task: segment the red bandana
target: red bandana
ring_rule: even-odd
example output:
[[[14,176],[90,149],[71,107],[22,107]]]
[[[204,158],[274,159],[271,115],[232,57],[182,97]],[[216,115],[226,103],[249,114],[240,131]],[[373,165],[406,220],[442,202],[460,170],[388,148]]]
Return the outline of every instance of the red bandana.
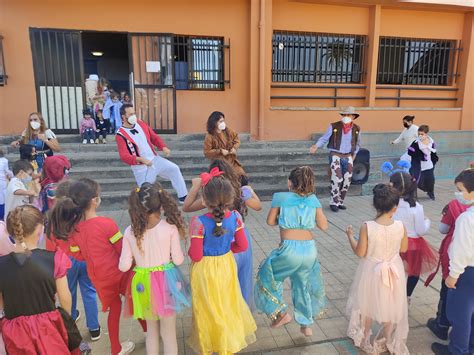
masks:
[[[351,131],[352,127],[353,127],[353,123],[351,122],[352,123],[344,124],[343,122],[343,133],[346,134]]]

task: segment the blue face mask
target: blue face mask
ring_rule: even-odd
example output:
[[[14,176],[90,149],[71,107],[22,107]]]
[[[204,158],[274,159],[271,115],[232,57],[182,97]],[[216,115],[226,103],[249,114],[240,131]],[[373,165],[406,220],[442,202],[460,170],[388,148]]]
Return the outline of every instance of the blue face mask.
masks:
[[[468,206],[473,204],[474,202],[474,201],[468,200],[463,197],[463,193],[459,191],[455,191],[454,194],[456,198],[460,203],[464,205],[468,205]]]

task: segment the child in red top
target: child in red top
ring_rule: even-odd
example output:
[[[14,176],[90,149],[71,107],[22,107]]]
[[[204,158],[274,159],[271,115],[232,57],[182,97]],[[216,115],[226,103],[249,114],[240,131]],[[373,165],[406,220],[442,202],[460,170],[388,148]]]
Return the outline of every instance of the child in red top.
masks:
[[[119,340],[119,322],[122,304],[120,295],[125,295],[126,289],[132,271],[123,274],[118,267],[122,246],[122,234],[114,221],[109,218],[97,216],[96,211],[100,203],[100,187],[95,181],[88,179],[82,179],[75,182],[69,182],[68,195],[58,200],[52,210],[50,223],[48,227],[48,237],[53,233],[57,239],[62,239],[68,242],[71,253],[77,259],[86,261],[88,275],[96,289],[104,311],[109,310],[108,320],[109,336],[111,344],[112,354],[130,354],[134,348],[133,342],[128,341],[121,344]],[[144,322],[140,322],[145,332],[146,327]]]
[[[438,271],[440,266],[442,270],[442,278],[440,294],[440,299],[438,305],[438,309],[436,318],[430,318],[427,323],[428,328],[439,338],[447,341],[450,324],[446,314],[446,305],[448,289],[446,286],[445,281],[449,274],[449,259],[448,250],[453,238],[454,231],[457,218],[464,212],[467,210],[468,206],[461,204],[456,198],[447,204],[442,211],[442,217],[439,230],[442,234],[446,234],[440,245],[439,252],[439,261],[437,269],[428,277],[424,286],[428,286]]]

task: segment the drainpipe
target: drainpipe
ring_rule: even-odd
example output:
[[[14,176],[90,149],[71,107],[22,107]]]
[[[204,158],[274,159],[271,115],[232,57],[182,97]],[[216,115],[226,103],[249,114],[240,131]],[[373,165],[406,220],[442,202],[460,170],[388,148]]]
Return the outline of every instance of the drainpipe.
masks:
[[[259,106],[258,115],[258,140],[264,140],[264,113],[265,91],[265,51],[265,0],[260,0],[260,9],[259,32],[259,98],[258,102]]]

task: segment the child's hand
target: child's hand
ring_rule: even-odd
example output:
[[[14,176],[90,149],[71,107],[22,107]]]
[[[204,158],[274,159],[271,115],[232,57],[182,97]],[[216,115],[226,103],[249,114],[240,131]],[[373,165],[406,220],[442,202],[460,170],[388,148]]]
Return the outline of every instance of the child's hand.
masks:
[[[346,228],[346,234],[348,237],[349,238],[353,238],[354,236],[353,227],[354,226],[350,225]]]
[[[200,187],[202,185],[202,181],[200,177],[196,178],[193,178],[192,181],[192,186],[198,188],[196,187]]]
[[[454,278],[450,276],[448,276],[445,281],[446,286],[449,288],[455,288],[453,289],[457,288],[455,287],[458,280],[459,279]]]

